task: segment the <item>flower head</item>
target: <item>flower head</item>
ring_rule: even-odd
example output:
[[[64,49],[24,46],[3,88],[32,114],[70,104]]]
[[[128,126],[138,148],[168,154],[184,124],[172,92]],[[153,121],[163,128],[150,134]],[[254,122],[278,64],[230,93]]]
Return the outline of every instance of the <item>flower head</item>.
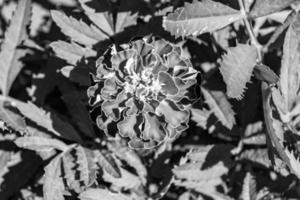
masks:
[[[146,37],[140,40],[137,40],[123,47],[122,51],[116,51],[114,48],[110,53],[106,53],[98,59],[97,66],[97,73],[92,77],[95,84],[88,89],[88,95],[90,99],[90,104],[95,108],[101,108],[96,120],[99,127],[104,130],[106,134],[110,134],[111,128],[109,128],[110,124],[116,125],[119,134],[123,137],[129,138],[129,146],[133,148],[152,148],[169,138],[173,138],[188,127],[189,113],[183,101],[188,98],[188,89],[196,83],[197,72],[192,66],[190,61],[182,56],[182,49],[164,40]]]

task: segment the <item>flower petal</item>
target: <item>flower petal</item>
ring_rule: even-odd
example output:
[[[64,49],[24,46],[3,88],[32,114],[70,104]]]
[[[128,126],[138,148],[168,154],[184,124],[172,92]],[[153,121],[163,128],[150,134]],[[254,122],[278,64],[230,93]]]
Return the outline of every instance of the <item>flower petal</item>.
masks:
[[[165,138],[166,134],[163,125],[162,127],[162,122],[153,114],[149,113],[145,113],[144,116],[145,120],[144,125],[143,136],[141,137],[145,140],[150,140],[161,141]]]
[[[178,89],[173,79],[170,74],[169,74],[165,72],[160,72],[158,76],[159,81],[161,84],[161,88],[164,93],[170,95],[176,95],[178,93]]]
[[[166,121],[173,127],[175,128],[180,126],[182,123],[186,123],[188,120],[189,116],[189,112],[180,110],[177,105],[173,102],[169,100],[162,100],[159,105],[156,109],[156,113],[159,115],[163,115],[164,116]]]
[[[110,117],[115,121],[119,120],[120,118],[120,112],[123,108],[119,105],[123,102],[128,98],[124,91],[122,91],[117,97],[117,99],[113,100],[108,100],[103,102],[102,107],[102,109],[106,116]]]
[[[141,124],[142,124],[144,119],[143,118],[141,115],[132,115],[127,117],[126,117],[122,120],[124,121],[119,122],[117,126],[119,131],[119,134],[123,137],[128,137],[131,139],[135,139],[140,137],[141,136],[141,132],[139,128]]]

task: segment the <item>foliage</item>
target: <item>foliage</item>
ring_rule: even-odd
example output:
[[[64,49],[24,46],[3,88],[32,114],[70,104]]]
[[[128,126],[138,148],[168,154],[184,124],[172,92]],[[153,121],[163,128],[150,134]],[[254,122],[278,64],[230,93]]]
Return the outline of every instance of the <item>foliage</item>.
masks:
[[[300,157],[299,135],[300,127],[300,97],[299,93],[300,39],[300,4],[298,0],[196,0],[192,1],[140,0],[123,1],[119,0],[16,0],[12,1],[0,1],[0,33],[1,37],[0,68],[0,200],[62,200],[69,199],[92,200],[97,199],[120,200],[154,200],[163,199],[196,200],[205,199],[230,200],[299,199]]]

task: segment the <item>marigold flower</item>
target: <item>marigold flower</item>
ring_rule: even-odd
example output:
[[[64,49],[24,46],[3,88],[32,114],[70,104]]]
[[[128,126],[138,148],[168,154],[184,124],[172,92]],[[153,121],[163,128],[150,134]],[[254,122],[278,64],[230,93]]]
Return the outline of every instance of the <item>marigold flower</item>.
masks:
[[[183,101],[188,98],[188,88],[196,84],[197,71],[193,68],[190,60],[183,57],[181,48],[162,39],[144,37],[143,39],[137,40],[123,47],[122,51],[111,50],[98,59],[97,64],[97,73],[92,77],[95,84],[88,89],[88,95],[90,99],[90,103],[95,109],[100,107],[101,112],[97,114],[97,125],[104,130],[107,135],[111,135],[109,126],[113,123],[117,128],[119,133],[122,137],[129,138],[129,146],[132,148],[143,148],[147,149],[152,148],[169,138],[173,138],[186,129],[190,114]]]

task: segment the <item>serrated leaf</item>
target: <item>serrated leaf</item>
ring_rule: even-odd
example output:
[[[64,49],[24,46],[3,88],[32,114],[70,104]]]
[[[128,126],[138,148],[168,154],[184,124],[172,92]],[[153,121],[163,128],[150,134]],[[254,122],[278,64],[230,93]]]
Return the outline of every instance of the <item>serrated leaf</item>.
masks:
[[[67,145],[59,140],[55,139],[42,137],[34,136],[29,136],[27,137],[20,137],[15,140],[15,144],[21,148],[24,148],[29,149],[35,151],[43,151],[51,149],[57,149],[61,151],[65,151],[68,148]]]
[[[241,199],[246,200],[256,200],[256,194],[257,196],[256,189],[256,183],[254,178],[250,172],[247,172],[243,182],[242,192],[241,195]]]
[[[195,108],[192,108],[191,111],[192,116],[191,119],[192,121],[196,122],[196,125],[204,129],[206,129],[208,117],[210,116],[211,112],[212,111],[207,110],[203,110]]]
[[[245,150],[240,154],[239,159],[242,160],[250,161],[251,162],[260,165],[258,166],[263,166],[267,168],[269,168],[273,165],[272,164],[268,155],[268,150],[266,149],[247,149],[249,150]]]
[[[87,187],[91,184],[95,182],[96,176],[96,172],[97,168],[95,163],[94,160],[94,156],[92,151],[83,147],[79,145],[76,145],[76,146],[71,149],[70,149],[64,153],[62,157],[63,163],[64,174],[64,178],[66,181],[70,190],[73,190],[79,193],[83,191],[85,187]]]
[[[116,162],[112,156],[107,152],[98,150],[97,149],[94,153],[96,158],[97,163],[109,174],[115,178],[121,178],[121,173],[119,168]]]
[[[21,70],[24,64],[20,61],[20,58],[24,57],[27,51],[23,49],[18,49],[18,47],[28,36],[26,27],[30,24],[31,6],[31,0],[19,0],[17,7],[11,20],[10,25],[7,29],[4,38],[4,40],[1,46],[0,59],[0,87],[4,95],[8,95],[10,89],[16,77]]]
[[[287,7],[292,4],[292,3],[298,1],[296,0],[257,0],[254,5],[250,13],[250,16],[254,18],[260,17],[263,16],[268,15],[281,10]]]
[[[38,125],[41,126],[49,131],[50,131],[56,135],[73,141],[77,141],[80,142],[81,140],[79,133],[68,123],[67,122],[62,120],[54,111],[50,112],[46,112],[46,111],[38,107],[34,104],[30,102],[26,103],[16,100],[10,99],[13,106],[17,107],[24,116],[32,121]]]
[[[106,189],[96,188],[98,189],[92,188],[90,188],[80,194],[79,196],[80,200],[97,200],[101,199],[110,200],[129,200],[133,199],[131,197],[121,193],[114,193]]]
[[[96,1],[93,1],[93,5],[92,6],[88,5],[92,2],[89,0],[79,0],[79,2],[81,6],[90,20],[108,35],[114,35],[114,29],[115,31],[113,20],[114,22],[112,14],[108,12],[98,12],[105,9],[102,8],[108,7],[110,6],[106,4],[109,4],[108,1],[102,1],[101,3]]]
[[[16,109],[12,106],[10,102],[6,101],[0,101],[0,120],[1,120],[6,123],[6,125],[15,130],[21,132],[25,132],[26,130],[26,123],[24,117],[20,115]]]
[[[93,50],[92,49],[83,47],[75,43],[69,43],[62,41],[51,42],[50,46],[53,50],[55,52],[56,56],[64,60],[68,63],[74,65],[78,64],[76,63],[82,60],[82,58],[93,57],[97,56],[96,55],[96,52]]]
[[[84,45],[89,46],[96,44],[101,41],[107,39],[107,36],[104,34],[94,26],[93,25],[89,26],[89,25],[82,21],[78,21],[76,18],[66,16],[64,13],[58,11],[52,10],[51,13],[52,18],[55,22],[61,29],[62,32],[67,36],[69,36],[72,40]]]
[[[45,168],[45,175],[43,187],[44,200],[63,200],[65,199],[63,195],[64,191],[64,186],[63,181],[61,177],[61,158],[60,156],[56,156]]]
[[[214,113],[217,118],[223,125],[229,129],[233,129],[232,128],[235,123],[234,112],[232,109],[230,104],[227,99],[225,95],[222,91],[210,91],[202,87],[201,90],[204,96],[206,102],[210,108],[210,110],[213,114]]]
[[[246,85],[246,83],[250,81],[253,69],[255,67],[257,56],[257,52],[255,47],[245,44],[239,44],[235,47],[228,48],[227,54],[222,57],[222,60],[220,70],[227,87],[227,95],[232,98],[242,99],[243,95]]]
[[[192,189],[201,193],[212,197],[215,199],[229,199],[225,195],[218,192],[216,187],[224,182],[223,181],[222,177],[228,173],[230,165],[227,165],[232,162],[230,159],[231,154],[230,152],[231,146],[227,145],[221,145],[209,146],[207,145],[190,151],[187,156],[182,158],[179,166],[174,168],[173,172],[175,176],[174,184],[177,186],[182,186],[188,189]]]
[[[131,12],[118,12],[117,14],[115,28],[115,33],[119,33],[121,32],[127,27],[131,26],[136,25],[137,21],[137,17],[138,17],[137,13],[133,15],[131,15]]]
[[[192,3],[186,3],[184,6],[177,9],[172,13],[168,14],[163,20],[163,25],[164,29],[168,31],[176,37],[182,36],[188,36],[190,35],[197,36],[206,32],[211,33],[228,25],[238,20],[242,19],[242,15],[240,11],[231,8],[221,3],[209,0],[204,0],[202,1],[195,1]]]
[[[282,93],[285,108],[284,108],[286,113],[287,112],[291,110],[297,98],[299,89],[299,70],[300,58],[299,45],[299,41],[300,41],[297,35],[293,26],[290,26],[287,31],[286,33],[283,50],[283,55],[281,64],[279,84],[281,93]]]

